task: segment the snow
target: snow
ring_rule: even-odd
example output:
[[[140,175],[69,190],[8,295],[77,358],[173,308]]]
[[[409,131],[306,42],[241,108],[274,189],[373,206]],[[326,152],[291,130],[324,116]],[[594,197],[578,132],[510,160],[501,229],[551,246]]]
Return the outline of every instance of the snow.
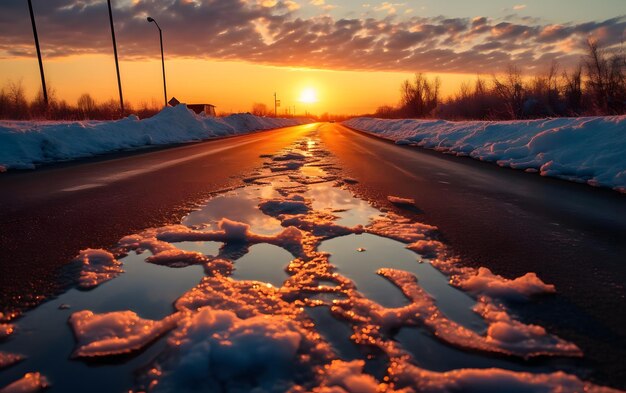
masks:
[[[626,116],[564,118],[510,121],[473,121],[453,122],[441,120],[419,120],[407,119],[389,120],[370,118],[355,118],[342,123],[348,126],[393,140],[398,144],[414,144],[421,147],[496,163],[501,166],[533,172],[537,171],[543,176],[555,177],[597,186],[609,187],[621,192],[626,192]]]
[[[465,277],[457,280],[455,285],[467,291],[476,295],[485,295],[496,298],[512,300],[525,300],[534,295],[556,292],[555,287],[544,283],[535,273],[530,272],[513,280],[507,279],[501,276],[493,274],[488,268],[480,267],[475,275]]]
[[[379,385],[377,380],[370,375],[362,373],[365,362],[361,360],[355,360],[348,362],[340,360],[336,360],[326,367],[326,377],[323,384],[324,387],[329,387],[336,388],[336,390],[325,390],[319,389],[315,392],[337,392],[345,393],[349,392],[360,393],[375,393],[379,391]]]
[[[22,355],[11,353],[0,351],[0,370],[7,367],[12,365],[24,359]]]
[[[180,314],[173,314],[159,321],[146,320],[138,317],[136,313],[131,311],[124,311],[96,314],[88,310],[84,310],[72,314],[69,320],[78,343],[78,347],[74,352],[73,357],[90,357],[126,354],[138,350],[161,335],[175,327],[181,316]]]
[[[591,385],[583,382],[575,376],[560,372],[541,374],[535,374],[491,368],[487,369],[462,369],[439,373],[418,368],[405,361],[399,361],[396,367],[391,370],[401,382],[397,385],[415,386],[419,392],[428,393],[449,393],[456,392],[479,393],[495,393],[504,391],[511,392],[544,393],[579,392],[618,392],[615,390]]]
[[[83,264],[79,280],[79,286],[84,289],[89,289],[118,276],[123,271],[121,262],[117,261],[113,254],[105,250],[99,249],[86,249],[81,251],[75,260]]]
[[[117,121],[82,121],[78,122],[56,121],[0,121],[0,172],[9,169],[32,169],[37,164],[69,160],[84,157],[88,157],[112,151],[136,149],[152,145],[161,145],[204,140],[212,138],[248,133],[254,131],[297,125],[311,122],[311,119],[290,119],[257,117],[250,114],[236,114],[221,118],[207,117],[196,114],[183,105],[165,108],[155,116],[142,120],[133,115]]]
[[[285,316],[277,315],[259,315],[244,319],[238,318],[236,314],[230,311],[213,310],[205,306],[192,316],[184,320],[169,340],[171,345],[177,349],[178,365],[172,369],[165,368],[165,372],[154,392],[188,391],[201,386],[203,391],[222,391],[224,386],[229,386],[228,391],[246,391],[246,381],[253,381],[253,387],[259,391],[280,391],[287,385],[282,381],[291,377],[291,371],[297,360],[297,354],[302,338],[294,322]]]
[[[6,323],[0,323],[0,339],[2,339],[9,336],[10,335],[14,332],[14,327],[12,324]],[[0,312],[0,316],[2,315]]]
[[[30,372],[25,374],[22,378],[16,381],[1,389],[0,388],[0,393],[32,393],[40,391],[44,389],[50,385],[46,378],[37,372]]]
[[[389,195],[387,198],[389,202],[395,205],[402,206],[413,206],[415,205],[415,201],[414,199],[398,197],[396,196]]]
[[[477,305],[475,311],[481,315],[488,324],[487,336],[480,335],[449,319],[438,310],[433,300],[419,285],[415,276],[408,272],[386,268],[378,272],[401,289],[405,296],[411,300],[412,304],[401,309],[375,311],[376,307],[371,305],[367,306],[376,312],[379,325],[393,327],[403,325],[403,320],[413,320],[433,331],[434,335],[440,339],[452,345],[468,349],[513,355],[525,358],[540,356],[582,356],[580,349],[575,345],[550,334],[540,326],[534,325],[527,325],[513,319],[503,308],[495,306],[486,299],[482,299]]]

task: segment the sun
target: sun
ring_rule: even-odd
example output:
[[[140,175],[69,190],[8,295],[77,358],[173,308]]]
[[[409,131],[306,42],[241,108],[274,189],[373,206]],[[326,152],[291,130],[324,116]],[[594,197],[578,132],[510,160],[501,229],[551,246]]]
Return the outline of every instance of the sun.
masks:
[[[317,93],[315,89],[311,88],[307,88],[302,91],[300,96],[299,101],[303,103],[315,103],[318,101],[317,97]]]

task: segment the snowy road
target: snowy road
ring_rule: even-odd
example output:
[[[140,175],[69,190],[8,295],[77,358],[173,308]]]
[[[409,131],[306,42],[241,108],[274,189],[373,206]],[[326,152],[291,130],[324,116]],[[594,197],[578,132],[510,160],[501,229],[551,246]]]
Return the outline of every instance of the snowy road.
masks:
[[[438,228],[438,238],[468,266],[490,268],[494,273],[513,278],[535,271],[544,282],[556,285],[558,295],[530,303],[513,303],[510,308],[526,322],[537,323],[558,336],[579,345],[586,359],[565,362],[556,369],[589,369],[584,379],[625,388],[626,374],[622,360],[626,353],[626,321],[620,310],[625,309],[626,255],[626,199],[617,193],[494,167],[488,164],[395,145],[333,124],[314,124],[151,152],[46,168],[33,172],[0,175],[0,283],[2,308],[28,304],[28,294],[47,295],[74,279],[78,272],[58,269],[84,248],[112,248],[122,237],[148,228],[178,223],[197,203],[213,194],[255,181],[272,178],[270,172],[301,170],[303,175],[324,178],[324,164],[334,179],[345,179],[343,186],[381,211],[389,211]],[[266,215],[274,217],[286,204],[304,211],[332,208],[340,216],[342,210],[370,213],[369,206],[343,196],[331,197],[333,188],[317,189],[315,185],[289,174],[295,185],[278,184],[274,190],[301,189],[314,201],[312,207],[297,200],[266,200]],[[306,138],[313,141],[315,161],[304,161],[290,168],[277,153]],[[389,289],[359,285],[359,271],[343,265],[339,267],[370,298]],[[350,229],[355,234],[322,242],[320,250],[340,258],[345,248],[338,241],[358,234],[358,230]],[[440,308],[471,326],[472,321],[458,304],[442,302]],[[373,238],[365,245],[364,256],[375,255],[375,248],[393,247]],[[411,208],[387,200],[389,195],[415,200]],[[440,290],[436,276],[430,285],[427,279],[423,285],[430,293]],[[352,226],[361,222],[345,213],[342,225]],[[236,195],[243,200],[265,198],[252,191],[250,195]],[[280,244],[279,239],[260,238],[254,242]],[[403,278],[389,271],[388,279],[399,284]],[[436,241],[418,247],[425,256]],[[539,360],[537,366],[552,370],[556,366]],[[284,155],[285,162],[298,162],[298,156]],[[494,360],[494,365],[515,369],[523,366],[512,364],[501,365]],[[326,155],[334,157],[331,163],[325,163]],[[499,354],[503,348],[486,348]],[[223,208],[233,215],[244,213]],[[410,341],[399,339],[409,349]],[[444,291],[441,296],[458,296]],[[371,233],[387,233],[379,228]],[[306,219],[298,227],[306,228]],[[299,152],[308,150],[298,145]],[[271,228],[273,234],[281,227]]]

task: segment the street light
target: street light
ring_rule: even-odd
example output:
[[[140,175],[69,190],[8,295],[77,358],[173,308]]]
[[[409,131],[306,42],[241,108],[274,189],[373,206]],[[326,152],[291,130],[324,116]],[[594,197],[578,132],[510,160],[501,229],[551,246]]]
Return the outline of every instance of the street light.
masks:
[[[160,27],[156,21],[151,17],[147,17],[147,20],[149,23],[154,22],[159,31],[160,43],[161,50],[162,64],[163,81],[164,87],[165,107],[167,107],[167,99],[166,84],[166,80],[164,62],[163,48],[162,35],[162,31]]]

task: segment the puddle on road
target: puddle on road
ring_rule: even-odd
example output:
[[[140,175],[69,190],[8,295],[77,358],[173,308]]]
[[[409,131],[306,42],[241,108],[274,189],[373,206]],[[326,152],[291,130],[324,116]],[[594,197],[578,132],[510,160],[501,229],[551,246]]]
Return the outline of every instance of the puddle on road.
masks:
[[[232,275],[233,279],[240,280],[255,280],[271,284],[276,287],[281,287],[283,283],[288,277],[285,269],[293,257],[289,252],[277,246],[268,244],[258,244],[251,247],[248,253],[235,261],[235,269]]]
[[[23,354],[27,359],[0,372],[0,386],[4,386],[31,371],[41,372],[52,383],[51,392],[125,392],[133,386],[133,371],[150,361],[166,346],[164,340],[160,340],[152,347],[135,357],[119,359],[115,362],[85,362],[70,359],[75,345],[75,340],[67,321],[72,313],[86,309],[99,313],[128,310],[134,310],[143,318],[160,319],[172,313],[174,300],[197,284],[204,275],[201,265],[175,269],[143,262],[149,253],[131,254],[122,259],[124,272],[117,278],[88,291],[73,289],[25,314],[18,322],[18,331],[0,346],[1,351]]]
[[[331,211],[340,218],[335,222],[339,225],[342,225],[350,227],[358,225],[367,225],[373,218],[381,216],[382,213],[365,201],[356,198],[347,190],[335,187],[328,183],[312,184],[309,189],[304,195],[312,199],[312,205],[314,210]]]
[[[559,368],[547,360],[540,367],[496,357],[494,353],[523,357],[525,349],[494,342],[494,337],[485,337],[489,322],[473,310],[476,300],[449,284],[449,278],[416,252],[407,249],[405,243],[362,231],[375,220],[385,217],[383,213],[334,183],[338,172],[317,139],[312,136],[297,142],[292,148],[269,158],[262,168],[246,179],[247,186],[215,196],[181,220],[185,227],[133,235],[142,248],[167,251],[196,264],[179,269],[175,259],[164,259],[166,266],[144,263],[150,252],[131,253],[121,260],[125,273],[87,292],[73,289],[31,311],[16,321],[17,332],[0,344],[0,351],[24,354],[28,358],[0,372],[0,388],[31,371],[39,371],[53,383],[49,391],[123,392],[134,386],[139,390],[162,391],[230,390],[249,391],[260,386],[267,391],[284,391],[297,385],[305,391],[331,385],[333,367],[350,367],[349,378],[360,376],[375,384],[418,378],[400,374],[416,367],[439,372],[467,368],[499,367],[504,370],[546,372]],[[85,309],[98,313],[131,310],[147,320],[164,320],[176,312],[180,319],[172,329],[131,356],[103,356],[87,361],[70,357],[77,344],[67,320],[72,313]],[[419,304],[423,299],[406,297],[399,288],[424,290],[435,302]],[[511,336],[528,334],[518,324],[499,328],[518,329]],[[376,273],[382,267],[398,274],[384,277]],[[486,376],[484,388],[499,387]],[[417,284],[404,280],[409,272],[417,278]],[[389,375],[389,369],[401,366],[397,376]],[[260,203],[270,203],[264,214],[259,208]],[[224,227],[219,225],[221,219],[232,220]],[[498,317],[509,316],[504,309]],[[58,309],[64,303],[71,308]],[[430,378],[422,372],[420,379]],[[233,348],[244,348],[235,354]]]
[[[415,274],[421,287],[427,291],[434,299],[439,309],[451,319],[467,327],[477,331],[483,330],[487,327],[484,322],[472,309],[476,303],[474,299],[449,285],[449,279],[424,259],[412,251],[405,249],[406,245],[397,241],[370,234],[344,236],[323,242],[320,247],[320,251],[327,252],[331,255],[330,262],[338,268],[338,272],[354,281],[359,291],[371,299],[386,307],[400,307],[410,303],[398,287],[376,273],[380,268],[390,268],[402,270]],[[357,250],[364,247],[362,252]]]
[[[226,217],[232,220],[249,224],[254,232],[262,234],[271,234],[279,231],[282,229],[279,221],[262,213],[257,207],[260,200],[275,197],[277,195],[272,186],[266,186],[262,187],[246,187],[235,190],[222,195],[218,195],[212,198],[198,210],[194,211],[183,219],[182,224],[190,226],[199,225],[207,225],[212,229],[217,229],[216,225],[219,220]]]

